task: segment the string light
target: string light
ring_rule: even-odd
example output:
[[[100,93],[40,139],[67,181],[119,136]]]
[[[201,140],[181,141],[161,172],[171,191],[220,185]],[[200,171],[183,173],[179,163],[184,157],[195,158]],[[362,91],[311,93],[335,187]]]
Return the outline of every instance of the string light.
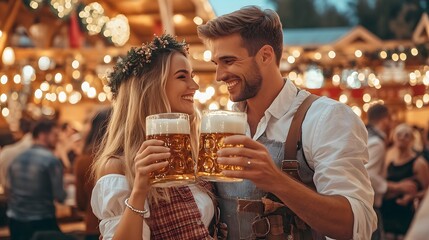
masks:
[[[417,56],[418,55],[418,51],[417,48],[413,48],[411,49],[411,53],[413,56]]]
[[[382,51],[380,52],[380,56],[382,59],[386,59],[387,57],[387,52],[386,51]]]
[[[356,50],[354,54],[355,54],[355,57],[359,58],[363,56],[361,55],[363,55],[361,50]]]
[[[50,0],[50,3],[54,10],[55,10],[58,17],[61,18],[67,17],[74,9],[76,6],[78,2],[78,0]]]
[[[332,59],[336,57],[336,55],[335,51],[332,51],[332,50],[328,52],[328,57]]]
[[[113,18],[105,24],[105,29],[103,33],[104,36],[110,38],[113,43],[118,46],[122,46],[128,41],[130,34],[130,28],[128,22],[128,20],[124,15],[120,14]]]
[[[193,18],[194,23],[197,25],[201,25],[203,23],[203,19],[201,17],[197,16]]]
[[[104,25],[109,21],[108,17],[104,15],[104,10],[102,6],[97,2],[93,2],[86,6],[83,10],[79,12],[79,16],[82,20],[82,22],[86,27],[88,31],[89,35],[94,35],[100,33]]]

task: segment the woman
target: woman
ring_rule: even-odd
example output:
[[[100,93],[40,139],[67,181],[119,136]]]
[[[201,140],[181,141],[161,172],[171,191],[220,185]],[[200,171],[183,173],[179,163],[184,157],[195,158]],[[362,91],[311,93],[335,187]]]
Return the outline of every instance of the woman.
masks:
[[[76,201],[78,209],[85,212],[85,240],[98,240],[100,235],[98,227],[98,220],[93,213],[90,203],[90,197],[95,183],[90,178],[90,169],[94,159],[94,153],[96,152],[96,148],[100,145],[101,141],[106,130],[108,120],[111,113],[111,108],[98,112],[92,119],[88,135],[87,135],[83,152],[76,160],[74,167],[74,172],[76,180],[75,182],[76,186]]]
[[[397,186],[401,185],[401,191],[388,191],[385,195],[381,209],[386,236],[393,235],[394,238],[399,237],[403,237],[407,231],[414,215],[414,205],[413,207],[414,198],[424,193],[429,185],[429,168],[425,160],[417,153],[413,150],[413,141],[414,139],[413,130],[408,124],[400,124],[395,128],[393,136],[393,147],[386,153],[386,166],[388,185],[391,186],[395,185]]]
[[[117,64],[110,78],[110,86],[114,97],[112,113],[106,134],[98,154],[97,160],[93,167],[97,182],[93,191],[91,203],[95,215],[100,219],[100,232],[104,239],[210,239],[208,228],[214,214],[214,204],[204,183],[168,188],[155,188],[150,186],[149,177],[151,173],[167,166],[167,162],[161,160],[170,156],[169,149],[163,146],[162,140],[145,140],[145,120],[148,115],[167,112],[179,112],[191,115],[191,138],[193,153],[197,154],[197,115],[194,109],[193,97],[199,86],[193,79],[193,74],[187,55],[187,44],[179,42],[169,34],[154,38],[152,42],[145,44],[140,48],[130,50],[124,60]]]

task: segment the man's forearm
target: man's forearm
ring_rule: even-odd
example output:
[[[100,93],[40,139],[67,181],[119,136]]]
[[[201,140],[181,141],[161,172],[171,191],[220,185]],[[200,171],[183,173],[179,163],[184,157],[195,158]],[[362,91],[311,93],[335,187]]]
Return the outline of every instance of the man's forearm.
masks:
[[[308,188],[301,183],[298,182],[285,175],[280,179],[279,184],[272,192],[278,197],[293,211],[304,221],[308,224],[315,230],[320,233],[331,238],[338,239],[353,239],[353,225],[354,221],[352,209],[347,199],[342,196],[330,196],[322,195]]]

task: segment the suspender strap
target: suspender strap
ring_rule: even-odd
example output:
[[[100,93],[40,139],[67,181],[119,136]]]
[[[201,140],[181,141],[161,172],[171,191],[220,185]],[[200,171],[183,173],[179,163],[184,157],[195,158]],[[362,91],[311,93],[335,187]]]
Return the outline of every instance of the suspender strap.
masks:
[[[308,110],[312,103],[320,97],[316,95],[312,94],[307,97],[299,107],[294,116],[286,140],[285,145],[284,160],[296,160],[297,156],[297,150],[300,146],[301,142],[302,124]]]

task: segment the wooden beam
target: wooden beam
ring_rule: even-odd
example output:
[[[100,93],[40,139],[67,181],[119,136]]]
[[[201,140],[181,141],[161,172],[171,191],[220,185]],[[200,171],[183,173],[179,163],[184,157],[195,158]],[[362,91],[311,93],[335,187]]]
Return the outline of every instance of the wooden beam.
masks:
[[[15,21],[19,11],[21,4],[22,1],[14,0],[10,0],[8,5],[9,13],[6,18],[6,22],[5,20],[3,26],[0,26],[0,30],[2,31],[2,35],[0,38],[0,57],[2,56],[4,49],[5,48],[9,33]],[[2,61],[0,66],[4,65],[3,64]]]
[[[171,1],[167,0],[158,0],[159,7],[160,11],[161,18],[163,26],[165,32],[174,36],[175,34],[174,24],[172,18],[173,20],[173,7]]]

